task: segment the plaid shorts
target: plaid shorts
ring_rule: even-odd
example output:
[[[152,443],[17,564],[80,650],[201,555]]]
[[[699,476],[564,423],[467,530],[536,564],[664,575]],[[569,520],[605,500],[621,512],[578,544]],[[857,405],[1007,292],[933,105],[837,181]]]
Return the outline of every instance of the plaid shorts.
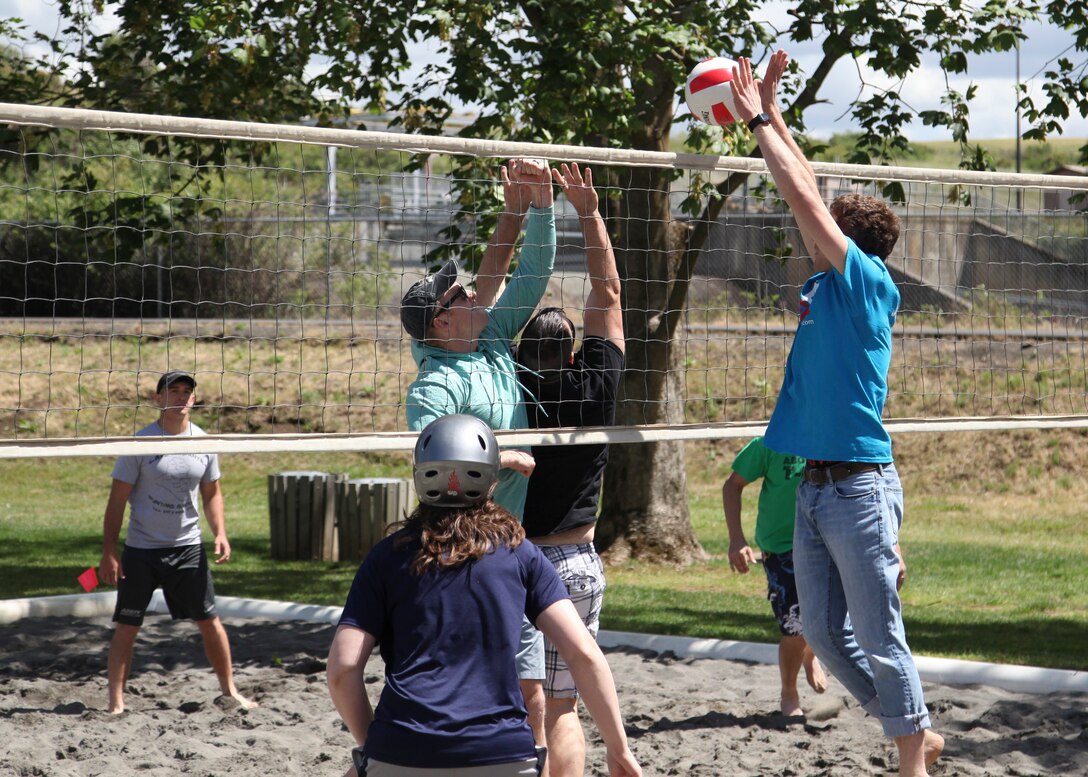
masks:
[[[763,553],[763,565],[768,583],[768,597],[781,632],[785,636],[797,636],[803,633],[794,571],[793,550],[778,554]]]
[[[596,638],[606,585],[603,564],[592,543],[572,545],[539,546],[541,551],[555,567],[568,592],[577,612],[591,634]],[[545,639],[545,671],[544,689],[546,697],[559,698],[579,698],[573,677],[567,665],[553,645]]]

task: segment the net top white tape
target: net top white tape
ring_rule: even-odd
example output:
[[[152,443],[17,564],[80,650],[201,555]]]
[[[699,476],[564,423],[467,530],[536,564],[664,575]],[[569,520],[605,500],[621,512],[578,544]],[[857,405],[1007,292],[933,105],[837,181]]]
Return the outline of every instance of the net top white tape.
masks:
[[[80,438],[57,438],[0,442],[0,458],[47,458],[167,454],[174,453],[278,453],[297,452],[354,453],[413,450],[418,434],[413,432],[381,432],[362,435],[340,434],[210,434],[202,437]],[[501,447],[536,445],[556,445],[651,442],[749,438],[764,434],[767,424],[721,423],[713,424],[625,427],[567,428],[544,431],[534,430],[498,431],[496,437]],[[977,417],[889,420],[884,427],[891,433],[992,431],[1021,429],[1088,428],[1088,416],[1025,416],[1021,417]]]
[[[162,134],[223,139],[272,141],[330,146],[382,149],[415,153],[445,153],[491,158],[540,157],[552,160],[628,166],[655,167],[765,174],[768,168],[762,159],[563,145],[544,145],[531,143],[420,135],[194,118],[0,103],[0,122],[15,125],[58,127],[142,134]],[[1005,185],[1032,186],[1088,191],[1088,177],[1034,175],[960,170],[940,170],[895,166],[879,167],[881,180],[920,181],[946,184]],[[868,180],[874,180],[873,166],[813,162],[812,167],[818,174]]]

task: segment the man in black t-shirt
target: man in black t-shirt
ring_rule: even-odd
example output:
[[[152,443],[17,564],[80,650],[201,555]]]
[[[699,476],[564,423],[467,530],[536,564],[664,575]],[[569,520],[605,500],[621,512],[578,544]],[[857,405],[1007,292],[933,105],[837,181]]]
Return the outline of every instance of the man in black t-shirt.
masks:
[[[585,242],[590,289],[585,305],[583,347],[574,352],[575,326],[560,308],[545,308],[526,326],[518,346],[519,377],[526,391],[525,402],[531,428],[578,427],[612,425],[625,348],[617,266],[593,186],[591,170],[564,164],[553,175],[579,216]],[[603,566],[593,544],[602,478],[608,455],[607,444],[532,447],[536,466],[530,479],[523,524],[527,536],[553,562],[587,628],[596,637],[605,586]],[[549,777],[571,777],[584,775],[585,741],[577,711],[578,693],[570,673],[555,647],[546,641],[545,716]]]

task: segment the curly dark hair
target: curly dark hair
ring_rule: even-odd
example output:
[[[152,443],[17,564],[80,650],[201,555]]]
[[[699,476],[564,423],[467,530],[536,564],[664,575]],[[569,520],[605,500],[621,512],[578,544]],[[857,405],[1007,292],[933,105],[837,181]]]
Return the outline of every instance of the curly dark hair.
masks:
[[[430,568],[452,569],[482,557],[500,547],[513,549],[519,546],[526,536],[518,518],[490,499],[478,505],[460,508],[451,508],[422,504],[398,527],[404,532],[396,541],[397,548],[418,543],[419,549],[412,563],[412,574],[421,575]]]
[[[877,256],[886,261],[897,242],[900,231],[899,219],[884,201],[871,196],[852,194],[835,197],[830,206],[830,212],[844,234],[853,240],[861,250],[868,254]]]

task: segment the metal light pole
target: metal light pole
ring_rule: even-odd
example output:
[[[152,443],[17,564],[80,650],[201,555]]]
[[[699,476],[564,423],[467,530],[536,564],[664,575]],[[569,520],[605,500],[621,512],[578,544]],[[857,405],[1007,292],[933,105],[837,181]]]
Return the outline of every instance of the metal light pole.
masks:
[[[1021,171],[1021,119],[1020,96],[1020,41],[1017,37],[1015,48],[1015,83],[1014,87],[1015,93],[1015,171],[1018,175]],[[1016,191],[1017,197],[1017,210],[1022,211],[1022,199],[1023,193],[1021,188],[1017,187]]]

